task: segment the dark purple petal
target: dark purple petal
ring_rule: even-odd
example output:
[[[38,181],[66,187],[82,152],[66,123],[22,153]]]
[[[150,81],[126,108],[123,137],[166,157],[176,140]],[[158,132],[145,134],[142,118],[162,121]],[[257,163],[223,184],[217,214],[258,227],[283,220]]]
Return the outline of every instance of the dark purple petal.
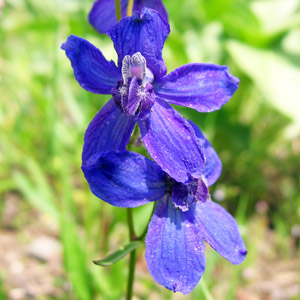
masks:
[[[195,214],[196,218],[196,226],[200,234],[210,245],[214,249],[227,260],[234,264],[239,264],[244,261],[247,253],[247,250],[239,231],[238,226],[234,218],[222,207],[212,201],[208,201],[204,203],[198,202],[197,201]]]
[[[128,100],[127,110],[130,115],[135,115],[136,111],[137,111],[140,104],[140,98],[138,95],[139,84],[138,81],[137,77],[133,77],[130,83],[129,89]]]
[[[112,95],[115,103],[118,107],[123,113],[127,113],[128,97],[128,88],[123,86],[123,81],[121,80],[119,80],[117,86],[112,89]]]
[[[210,197],[208,187],[204,179],[199,179],[197,183],[197,187],[194,195],[195,195],[196,200],[199,201],[204,202],[211,198]]]
[[[94,2],[94,3],[89,15],[89,21],[91,24],[98,32],[103,34],[108,32],[111,27],[117,23],[116,17],[115,4],[115,0],[98,0]],[[141,12],[144,7],[151,8],[158,11],[167,21],[168,15],[166,10],[161,0],[134,0],[133,12]],[[126,15],[128,0],[121,0],[121,10],[123,19]]]
[[[118,65],[121,69],[123,57],[129,55],[131,56],[136,53],[139,52],[145,57],[147,66],[152,72],[156,78],[158,78],[166,74],[167,69],[162,58],[162,49],[165,41],[170,31],[168,23],[166,22],[158,12],[150,9],[143,9],[142,14],[137,13],[132,17],[127,17],[121,20],[119,23],[112,27],[108,34],[109,34],[114,44],[114,46],[118,54]]]
[[[135,0],[134,3],[133,12],[137,12],[135,11],[141,12],[144,7],[150,8],[155,10],[159,12],[163,17],[166,20],[168,20],[168,15],[166,10],[161,0]]]
[[[188,193],[188,189],[186,185],[184,184],[175,182],[175,183],[172,190],[172,200],[174,207],[180,209],[183,211],[187,211],[189,208]]]
[[[102,109],[98,112],[89,125],[85,134],[84,140],[84,144],[82,156],[83,163],[89,159],[92,155],[98,152],[103,152],[113,150],[125,150],[130,138],[132,132],[135,125],[135,121],[133,117],[123,114],[115,104],[112,98],[109,102],[104,105]]]
[[[178,68],[155,83],[154,87],[156,95],[174,104],[185,106],[198,110],[200,112],[210,112],[220,109],[230,98],[234,93],[238,87],[239,79],[230,74],[227,66],[222,66],[211,64],[191,63]]]
[[[148,117],[149,113],[151,113],[151,109],[153,105],[155,102],[155,96],[152,85],[149,82],[144,89],[143,87],[142,95],[140,95],[141,100],[140,105],[138,117],[138,119],[144,119]]]
[[[174,207],[171,200],[166,197],[157,202],[154,214],[150,222],[146,239],[146,259],[149,271],[156,282],[175,292],[179,291],[186,294],[192,291],[199,281],[205,269],[205,247],[202,238],[199,234],[195,225],[193,217],[194,213],[193,209],[183,212]]]
[[[204,172],[204,176],[207,182],[207,185],[210,186],[214,184],[217,180],[221,174],[222,168],[222,163],[216,152],[209,142],[203,134],[197,125],[190,121],[188,122],[191,124],[195,131],[196,135],[200,140],[202,145],[204,145],[204,155],[205,153],[206,162]]]
[[[162,169],[178,182],[184,183],[192,176],[195,178],[200,178],[204,168],[204,157],[199,139],[197,138],[191,125],[175,110],[168,104],[157,99],[153,106],[149,117],[145,120],[138,122],[141,130],[142,138],[146,148],[151,156],[162,168]]]
[[[76,79],[85,90],[98,94],[111,94],[111,89],[117,85],[117,81],[122,78],[120,70],[118,69],[113,61],[107,61],[100,50],[84,39],[73,35],[70,35],[65,43],[62,44],[61,48],[66,51],[66,56],[70,59]]]
[[[110,28],[117,23],[116,16],[115,4],[115,0],[96,0],[94,3],[89,15],[89,21],[92,26],[100,33],[107,33]],[[122,17],[126,17],[126,12],[128,0],[121,0],[121,7]]]
[[[157,200],[164,196],[166,185],[166,175],[156,163],[136,153],[125,151],[112,151],[103,153],[96,153],[81,167],[89,184],[91,191],[99,198],[115,206],[122,207],[135,207]]]
[[[139,85],[137,77],[133,77],[133,78],[130,83],[129,91],[128,100],[127,110],[129,114],[134,115],[139,119],[144,119],[148,116],[155,101],[155,95],[153,91],[152,85],[148,83],[145,87]]]

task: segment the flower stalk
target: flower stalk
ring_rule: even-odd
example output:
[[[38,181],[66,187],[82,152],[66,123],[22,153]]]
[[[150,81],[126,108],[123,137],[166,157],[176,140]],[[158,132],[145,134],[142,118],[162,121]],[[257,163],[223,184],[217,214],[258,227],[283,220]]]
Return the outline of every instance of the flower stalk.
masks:
[[[126,13],[127,16],[132,16],[133,6],[133,4],[134,0],[128,0],[128,3]]]
[[[206,300],[215,300],[215,299],[211,294],[207,286],[204,278],[202,278],[200,282],[201,288]]]
[[[121,5],[120,0],[115,0],[115,4],[116,16],[118,22],[120,20],[122,16],[121,15]]]
[[[134,250],[130,252],[129,265],[129,271],[127,285],[127,291],[126,300],[130,300],[132,299],[133,289],[134,277],[136,261],[136,250]],[[131,242],[132,241],[136,240],[136,237],[134,229],[133,220],[132,208],[127,208],[127,220],[129,232],[129,237]]]
[[[126,300],[130,300],[132,299],[133,289],[134,277],[136,261],[136,250],[132,250],[134,251],[131,251],[129,261],[129,271],[127,287],[127,293]]]

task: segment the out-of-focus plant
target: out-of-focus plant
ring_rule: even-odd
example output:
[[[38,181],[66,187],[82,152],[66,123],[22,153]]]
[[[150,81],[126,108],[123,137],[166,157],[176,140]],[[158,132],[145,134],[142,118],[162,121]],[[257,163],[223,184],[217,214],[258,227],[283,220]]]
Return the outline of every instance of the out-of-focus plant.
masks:
[[[107,96],[97,96],[85,92],[78,86],[59,46],[70,32],[80,36],[85,36],[103,50],[106,58],[113,58],[113,50],[107,37],[99,35],[87,22],[87,15],[94,1],[72,1],[6,0],[0,18],[0,191],[2,199],[8,193],[17,193],[28,202],[22,204],[29,208],[34,207],[59,224],[65,256],[65,268],[66,274],[73,287],[68,297],[75,297],[79,299],[121,299],[126,275],[125,262],[121,261],[104,271],[91,264],[90,257],[100,257],[127,240],[124,214],[118,209],[100,203],[90,193],[79,168],[83,136],[86,125],[107,100]],[[200,125],[220,155],[223,163],[223,171],[219,182],[213,190],[215,199],[226,199],[224,204],[233,213],[237,212],[239,223],[247,223],[255,210],[257,201],[265,201],[272,227],[286,235],[290,234],[292,226],[299,224],[299,188],[300,180],[299,163],[300,149],[298,117],[299,103],[296,97],[299,93],[300,52],[299,37],[299,1],[203,1],[195,0],[179,1],[174,6],[174,0],[164,0],[173,34],[167,40],[163,55],[169,71],[190,61],[212,62],[229,65],[232,72],[241,79],[239,90],[221,111],[199,116],[188,109],[180,109],[181,113]],[[138,296],[146,298],[157,292],[163,299],[171,299],[163,290],[159,290],[139,272],[137,278],[139,285]],[[226,267],[212,251],[208,256],[205,280],[210,288],[217,286],[212,265]],[[142,233],[146,220],[150,216],[152,207],[146,206],[134,209],[133,215],[138,233]],[[231,292],[243,283],[240,267],[235,274],[228,272]],[[191,299],[203,298],[203,292],[200,286],[190,295]],[[253,244],[249,234],[245,241],[250,247],[249,252],[254,253],[257,240]],[[21,216],[15,227],[22,230],[25,220]],[[249,256],[245,263],[251,267],[253,257]],[[71,240],[67,232],[73,232],[76,238]],[[233,299],[228,291],[227,299]],[[82,278],[75,275],[80,271]],[[0,214],[3,204],[0,200]],[[139,269],[143,267],[138,259]],[[138,258],[143,255],[138,250]],[[286,247],[285,239],[282,244]]]

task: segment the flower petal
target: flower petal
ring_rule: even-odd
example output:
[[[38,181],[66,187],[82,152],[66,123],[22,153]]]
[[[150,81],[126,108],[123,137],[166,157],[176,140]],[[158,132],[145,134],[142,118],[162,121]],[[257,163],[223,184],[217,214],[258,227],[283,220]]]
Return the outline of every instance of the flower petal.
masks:
[[[199,179],[197,185],[195,193],[195,196],[196,200],[203,202],[208,201],[206,200],[210,199],[210,196],[207,184],[205,178],[201,179]]]
[[[204,203],[197,202],[195,215],[196,217],[196,226],[202,236],[210,245],[214,249],[227,260],[234,264],[239,264],[244,261],[247,251],[243,240],[239,232],[238,226],[234,218],[222,207],[212,201],[208,201]]]
[[[62,44],[61,48],[66,51],[66,56],[70,59],[73,69],[75,78],[84,89],[93,93],[100,94],[111,94],[111,89],[117,85],[117,81],[122,78],[120,70],[118,69],[113,61],[107,61],[100,50],[84,39],[73,35],[70,35],[65,43]]]
[[[190,201],[188,201],[188,200],[193,197],[189,197],[188,193],[188,189],[186,184],[175,182],[172,191],[172,202],[175,207],[175,208],[180,209],[183,211],[187,211],[189,208]]]
[[[109,203],[115,206],[122,207],[136,207],[150,202],[159,199],[164,196],[166,185],[166,175],[156,163],[139,154],[127,151],[112,151],[103,153],[96,153],[81,167],[89,184],[91,190],[96,196]]]
[[[139,85],[137,77],[133,77],[130,84],[129,88],[128,99],[127,110],[130,115],[135,115],[135,114],[139,107],[141,102],[141,97],[139,97],[138,93]]]
[[[168,20],[168,15],[166,10],[161,0],[138,0],[134,1],[134,3],[133,12],[137,11],[141,12],[144,7],[150,8],[155,10],[159,12],[165,20]]]
[[[194,221],[194,210],[191,208],[186,212],[176,209],[173,205],[170,198],[166,197],[157,202],[154,213],[150,222],[146,239],[146,251],[145,255],[149,271],[156,282],[175,292],[179,291],[186,294],[192,291],[199,281],[205,269],[205,246],[201,237],[198,233]]]
[[[184,183],[189,179],[190,175],[196,178],[200,178],[204,168],[204,157],[201,144],[197,138],[193,129],[189,123],[175,110],[168,104],[157,99],[148,118],[142,121],[138,121],[145,146],[151,156],[162,168],[168,174],[177,181]]]
[[[154,87],[156,95],[174,104],[185,106],[198,110],[200,112],[210,112],[220,109],[230,98],[234,93],[238,87],[239,79],[230,74],[227,66],[222,66],[211,64],[192,63],[180,67],[175,70],[155,83]]]
[[[89,21],[94,28],[100,33],[107,33],[110,28],[117,23],[115,7],[115,0],[99,0],[95,1],[91,10],[89,14]],[[126,17],[126,12],[128,0],[121,0],[121,9],[122,17]]]
[[[135,121],[133,117],[127,115],[121,112],[112,99],[107,103],[106,103],[93,119],[89,125],[86,131],[84,139],[84,144],[82,156],[83,163],[89,159],[92,155],[98,152],[103,152],[113,150],[125,150],[135,125]]]
[[[116,17],[115,4],[115,0],[96,0],[94,3],[92,8],[89,14],[89,22],[98,32],[103,34],[108,32],[111,27],[117,23]],[[162,15],[164,19],[168,20],[168,15],[166,10],[161,0],[134,0],[133,12],[141,12],[144,7],[148,7],[157,11]],[[123,19],[126,15],[127,8],[128,0],[121,0],[121,12]]]
[[[129,55],[131,56],[139,51],[143,55],[147,62],[147,66],[152,72],[154,76],[158,78],[166,74],[167,69],[162,58],[162,48],[170,30],[168,24],[159,13],[151,9],[144,8],[141,14],[137,13],[132,17],[127,17],[121,20],[119,23],[112,27],[108,33],[114,43],[114,46],[118,55],[118,65],[121,69],[123,57]]]
[[[222,163],[218,155],[210,143],[203,134],[197,125],[190,121],[188,122],[191,124],[195,131],[196,136],[199,138],[201,143],[204,147],[204,152],[206,160],[206,162],[204,172],[204,176],[207,182],[207,185],[210,186],[214,184],[220,176],[222,171]]]

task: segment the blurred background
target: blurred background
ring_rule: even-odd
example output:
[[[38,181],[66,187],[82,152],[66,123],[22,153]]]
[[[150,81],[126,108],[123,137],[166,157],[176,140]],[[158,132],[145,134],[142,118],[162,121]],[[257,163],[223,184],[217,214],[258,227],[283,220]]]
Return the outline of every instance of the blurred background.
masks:
[[[108,205],[92,195],[80,169],[84,131],[92,118],[110,97],[87,93],[75,81],[70,64],[60,46],[71,33],[85,38],[100,48],[108,59],[117,59],[109,37],[100,35],[88,24],[87,17],[93,0],[0,0],[0,268],[0,299],[76,299],[80,300],[99,299],[122,299],[126,286],[128,257],[111,267],[101,268],[93,264],[92,260],[99,259],[128,242],[125,210]],[[300,252],[299,248],[300,222],[300,0],[187,0],[183,1],[163,0],[170,17],[171,32],[164,49],[163,55],[169,71],[187,62],[207,62],[228,65],[232,73],[241,79],[240,87],[230,101],[219,111],[207,114],[177,107],[183,115],[197,123],[210,140],[223,162],[222,176],[211,189],[211,196],[235,216],[249,251],[246,261],[238,266],[233,266],[207,246],[207,268],[203,279],[190,295],[174,294],[155,283],[148,272],[144,257],[144,247],[139,247],[134,291],[135,299],[206,299],[271,300],[300,299]],[[143,231],[150,216],[153,204],[134,209],[135,228],[138,233]]]

